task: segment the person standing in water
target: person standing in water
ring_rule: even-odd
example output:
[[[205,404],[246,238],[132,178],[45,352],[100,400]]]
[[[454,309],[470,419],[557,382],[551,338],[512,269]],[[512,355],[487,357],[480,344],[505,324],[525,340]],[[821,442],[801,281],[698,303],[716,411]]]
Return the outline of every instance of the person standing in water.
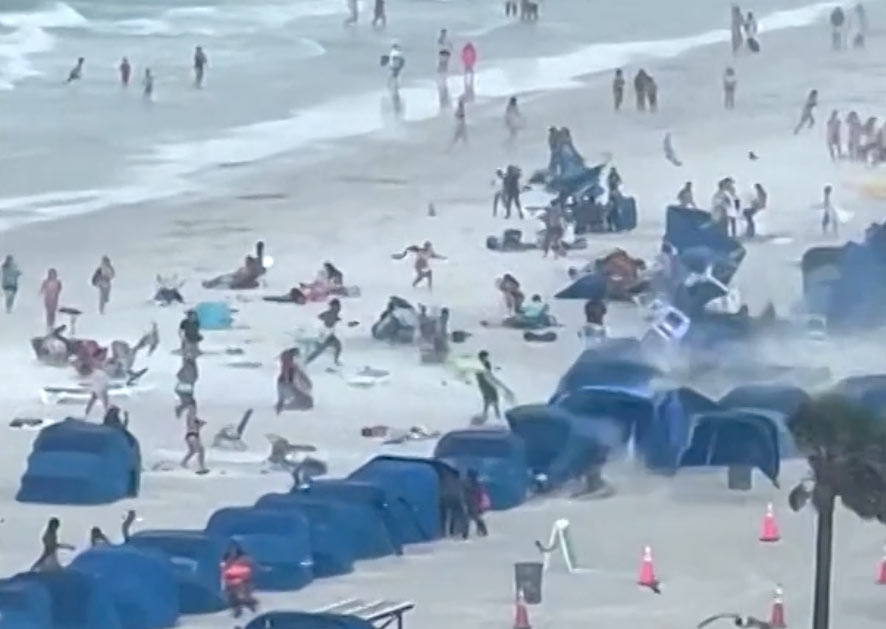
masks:
[[[463,94],[458,99],[454,114],[455,124],[454,133],[449,148],[452,149],[457,143],[467,144],[468,140],[466,114],[466,99]]]
[[[193,61],[194,77],[194,87],[198,88],[198,89],[203,87],[205,72],[208,67],[209,61],[207,56],[201,46],[197,45],[195,48]]]
[[[207,474],[209,471],[205,464],[205,449],[202,443],[200,432],[206,423],[197,416],[197,410],[196,403],[189,405],[186,411],[185,426],[185,442],[187,447],[187,451],[180,464],[182,468],[187,468],[192,458],[196,455],[198,466],[196,473],[199,475]]]
[[[99,265],[94,272],[91,281],[92,285],[98,289],[99,297],[98,308],[100,314],[104,314],[106,306],[109,301],[112,281],[115,276],[115,271],[108,256],[102,256],[101,261]]]
[[[385,0],[374,0],[374,13],[372,23],[372,27],[376,29],[382,29],[386,28],[386,15]]]
[[[612,85],[614,111],[620,111],[623,102],[624,94],[624,90],[626,82],[621,68],[617,68],[615,72]]]
[[[131,75],[132,68],[128,58],[124,56],[121,60],[118,69],[120,80],[121,85],[125,88],[129,86]]]
[[[7,255],[0,269],[0,282],[4,295],[6,313],[11,313],[18,289],[18,285],[21,272],[12,255]]]
[[[723,83],[724,99],[724,105],[727,110],[733,110],[735,107],[735,97],[737,85],[737,78],[734,69],[731,67],[727,67],[724,73]]]
[[[506,106],[504,117],[505,126],[508,132],[508,142],[513,143],[516,139],[519,132],[525,125],[525,122],[519,108],[516,97],[510,97]]]
[[[412,285],[415,289],[422,281],[426,281],[429,289],[432,290],[433,284],[433,274],[430,265],[431,259],[444,260],[448,259],[444,256],[440,255],[435,252],[431,241],[427,241],[420,247],[413,245],[409,246],[401,254],[393,254],[391,257],[396,260],[401,260],[411,253],[415,256],[414,266],[415,274],[415,278]]]
[[[82,79],[85,61],[85,57],[79,57],[74,67],[70,71],[66,82],[71,83]]]
[[[841,139],[841,128],[842,124],[837,110],[833,110],[831,115],[827,122],[826,131],[826,140],[830,158],[835,161],[843,158]]]
[[[40,292],[43,298],[45,317],[47,332],[51,332],[55,329],[56,318],[59,306],[59,299],[62,288],[62,284],[58,277],[57,269],[49,268],[46,278],[41,285]]]
[[[802,109],[800,119],[794,130],[794,134],[797,135],[804,127],[811,128],[815,125],[814,114],[814,110],[818,104],[818,91],[814,88],[808,95]]]
[[[143,96],[145,100],[150,101],[153,99],[154,87],[154,77],[152,72],[150,68],[146,68],[143,79]]]
[[[640,69],[635,76],[633,83],[636,97],[636,106],[638,111],[646,111],[647,96],[647,92],[649,77],[645,70]]]

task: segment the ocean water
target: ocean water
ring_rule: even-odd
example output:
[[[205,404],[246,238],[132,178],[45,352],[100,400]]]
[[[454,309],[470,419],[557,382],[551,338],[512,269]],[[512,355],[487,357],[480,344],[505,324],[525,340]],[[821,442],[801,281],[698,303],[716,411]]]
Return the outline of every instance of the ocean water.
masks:
[[[307,155],[336,140],[358,147],[361,137],[394,125],[404,126],[440,115],[434,81],[437,31],[446,26],[457,48],[470,39],[478,49],[477,107],[500,107],[503,98],[524,92],[573,88],[585,76],[648,58],[672,58],[702,46],[727,46],[729,0],[676,0],[668,4],[649,0],[543,0],[541,22],[532,25],[505,20],[500,0],[388,0],[388,29],[374,32],[367,23],[372,1],[361,0],[361,21],[356,27],[344,28],[345,0],[71,0],[67,2],[4,0],[0,5],[0,230],[26,223],[185,193],[200,194],[220,170],[292,153]],[[807,0],[764,0],[753,6],[764,30],[807,25],[823,18],[831,3],[812,3]],[[404,78],[405,121],[397,123],[386,112],[386,76],[378,60],[395,39],[404,47],[407,63]],[[193,46],[202,45],[211,59],[205,89],[195,90],[190,83]],[[134,64],[133,85],[126,91],[118,85],[116,68],[123,54]],[[156,74],[156,98],[150,103],[141,98],[140,79],[146,66]],[[87,58],[83,80],[68,86],[63,81],[79,56]],[[452,78],[452,94],[457,94],[459,79]]]

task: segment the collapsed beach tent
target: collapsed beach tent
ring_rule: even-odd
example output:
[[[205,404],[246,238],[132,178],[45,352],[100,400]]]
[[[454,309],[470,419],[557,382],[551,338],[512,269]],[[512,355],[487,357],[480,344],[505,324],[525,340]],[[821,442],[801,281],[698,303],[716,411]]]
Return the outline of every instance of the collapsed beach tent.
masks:
[[[501,429],[468,429],[449,432],[440,439],[434,451],[434,457],[442,460],[456,468],[464,475],[469,470],[475,470],[490,499],[491,509],[502,510],[518,506],[524,502],[530,489],[530,481],[526,453],[526,445],[520,437],[510,431]]]
[[[742,410],[725,410],[692,415],[690,436],[686,448],[680,453],[678,467],[739,466],[756,467],[777,486],[780,462],[777,427],[771,419],[763,414]]]
[[[313,563],[309,522],[302,516],[293,512],[245,507],[230,507],[217,510],[210,517],[205,530],[209,535],[238,543],[253,562],[253,583],[257,589],[278,591],[298,589],[310,583],[313,577]]]
[[[226,606],[221,593],[220,565],[228,542],[211,536],[201,530],[168,530],[143,530],[132,535],[126,544],[136,548],[159,552],[165,555],[171,562],[177,585],[179,606],[181,613],[188,614],[199,614],[219,611]]]
[[[281,510],[298,514],[305,518],[310,524],[310,535],[313,563],[313,572],[315,577],[329,577],[352,572],[354,567],[356,538],[361,533],[350,522],[353,518],[362,516],[362,512],[349,509],[347,505],[330,501],[315,500],[311,501],[298,494],[282,494],[272,493],[261,496],[254,506],[259,509]]]
[[[373,511],[376,517],[383,523],[396,554],[402,554],[402,546],[414,539],[421,539],[421,534],[411,510],[407,506],[390,494],[387,489],[378,483],[348,479],[311,479],[310,483],[293,489],[291,493],[304,495],[310,498],[335,501],[362,506]]]
[[[647,469],[664,473],[671,473],[677,469],[679,458],[690,439],[692,427],[692,417],[697,414],[718,411],[718,406],[714,401],[692,389],[685,387],[657,392],[653,400],[654,410],[651,421],[647,424],[638,424],[635,429],[635,446]]]
[[[834,392],[844,396],[853,402],[882,418],[886,416],[886,374],[870,374],[866,375],[849,377],[842,380],[833,387]]]
[[[609,339],[593,349],[585,350],[562,376],[555,392],[550,400],[550,404],[563,405],[577,413],[576,407],[580,406],[580,401],[569,401],[588,387],[615,386],[623,389],[644,392],[648,391],[652,380],[661,372],[650,363],[640,342],[634,338],[625,339]]]
[[[802,389],[796,386],[774,384],[776,385],[745,385],[736,387],[723,396],[719,401],[719,405],[727,409],[754,409],[774,411],[790,417],[799,407],[811,399],[809,395]]]
[[[605,299],[607,286],[607,282],[604,276],[593,273],[584,273],[577,278],[568,286],[555,294],[555,298],[560,299],[569,299],[592,300],[597,301]]]
[[[50,611],[51,603],[50,595],[44,586],[35,581],[13,580],[1,580],[0,585],[0,629],[53,629]]]
[[[440,507],[443,494],[448,491],[461,495],[461,486],[457,470],[443,462],[432,459],[390,456],[377,456],[350,474],[348,479],[368,481],[383,486],[394,500],[408,507],[421,535],[420,539],[408,540],[412,542],[430,541],[439,538],[442,534],[441,511]]]
[[[141,463],[138,443],[131,434],[120,429],[69,418],[41,430],[34,442],[16,499],[21,502],[33,502],[55,504],[97,504],[108,503],[138,494],[141,470]]]
[[[825,315],[829,309],[834,290],[841,277],[841,261],[843,254],[843,246],[839,247],[814,247],[806,251],[802,256],[801,263],[804,301],[809,312],[816,314]]]
[[[522,438],[526,446],[527,464],[531,475],[541,491],[550,491],[575,478],[582,476],[590,467],[604,463],[608,448],[600,445],[601,441],[597,432],[598,427],[575,416],[567,410],[556,406],[535,404],[518,406],[509,409],[505,414],[512,432]]]
[[[98,579],[88,574],[73,570],[64,569],[55,571],[22,573],[13,577],[12,581],[40,585],[48,593],[50,601],[49,608],[52,629],[124,629],[111,595],[100,583]]]
[[[279,611],[272,611],[256,617],[246,624],[245,629],[375,629],[372,623],[354,616],[331,614]]]
[[[722,283],[728,284],[743,260],[746,252],[740,243],[721,232],[712,221],[709,213],[702,210],[673,206],[669,206],[666,211],[666,226],[664,241],[676,250],[679,259],[688,266],[694,263],[704,251],[704,256],[711,265],[711,274]]]
[[[879,326],[886,322],[886,284],[880,280],[886,275],[886,253],[869,243],[862,244],[851,242],[845,245],[840,261],[839,280],[833,285],[827,310],[825,314],[829,327],[845,329],[867,329]]]
[[[158,552],[129,545],[116,546],[98,546],[81,553],[70,564],[69,569],[89,574],[97,579],[101,588],[110,595],[124,629],[162,629],[176,625],[180,607],[178,587],[172,563],[167,557]]]

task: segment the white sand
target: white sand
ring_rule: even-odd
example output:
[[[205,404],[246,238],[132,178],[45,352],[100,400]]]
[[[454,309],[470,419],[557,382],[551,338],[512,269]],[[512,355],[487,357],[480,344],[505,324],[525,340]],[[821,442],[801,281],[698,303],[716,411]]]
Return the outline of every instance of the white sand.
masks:
[[[873,37],[867,52],[830,55],[825,25],[763,37],[764,55],[735,61],[739,80],[738,109],[728,114],[720,109],[720,78],[731,57],[723,44],[647,67],[659,80],[662,111],[656,116],[610,112],[609,75],[589,77],[585,88],[522,99],[530,128],[510,156],[504,145],[499,108],[471,112],[471,147],[444,154],[451,120],[410,127],[408,138],[361,140],[359,154],[295,170],[284,159],[270,164],[262,178],[241,183],[241,194],[286,193],[286,200],[246,201],[225,197],[209,202],[130,208],[1,233],[2,250],[15,253],[25,272],[19,308],[1,322],[5,418],[48,411],[36,402],[39,385],[69,379],[69,373],[35,366],[26,339],[41,327],[36,289],[47,265],[57,267],[65,284],[63,303],[87,308],[79,330],[104,340],[135,338],[152,319],[158,321],[164,341],[144,379],[156,389],[127,403],[147,464],[182,448],[182,428],[171,413],[178,309],[161,310],[149,304],[155,272],[177,272],[190,278],[184,292],[191,302],[230,295],[199,290],[199,279],[232,269],[261,237],[276,261],[264,288],[236,302],[247,330],[207,334],[206,345],[222,347],[248,341],[246,358],[264,363],[258,371],[227,368],[223,357],[203,359],[198,393],[209,436],[253,405],[257,411],[246,435],[254,453],[264,452],[266,431],[316,445],[329,455],[333,473],[347,473],[379,448],[358,435],[360,426],[381,423],[404,427],[418,423],[443,431],[464,426],[479,406],[478,394],[440,368],[418,366],[417,350],[387,347],[369,339],[368,329],[390,294],[452,307],[454,326],[476,333],[457,353],[488,349],[522,402],[545,400],[580,349],[574,334],[581,304],[553,302],[554,312],[566,325],[557,344],[529,346],[513,331],[483,330],[476,322],[501,314],[493,278],[510,270],[528,291],[550,296],[567,282],[565,270],[618,245],[637,255],[652,255],[662,234],[664,209],[684,180],[694,180],[699,204],[706,204],[717,179],[732,174],[743,190],[759,179],[771,193],[766,229],[791,236],[789,244],[752,244],[737,280],[753,310],[770,298],[786,310],[799,296],[800,276],[796,263],[805,248],[818,243],[818,215],[809,209],[826,181],[835,183],[838,202],[856,214],[844,232],[855,237],[879,212],[848,183],[873,176],[847,165],[837,169],[827,159],[821,125],[831,108],[857,107],[863,116],[876,114],[884,92],[877,79],[885,43]],[[417,603],[410,627],[506,627],[511,620],[512,562],[535,557],[532,539],[544,537],[556,517],[571,519],[581,562],[595,572],[584,575],[549,574],[543,607],[529,610],[537,627],[690,627],[710,612],[735,610],[766,616],[774,582],[784,583],[789,626],[809,624],[814,528],[812,513],[788,514],[784,494],[757,478],[753,493],[726,493],[722,474],[683,473],[671,480],[651,478],[619,466],[611,474],[619,495],[605,502],[534,501],[513,512],[490,516],[491,538],[411,547],[406,557],[361,563],[352,576],[317,582],[301,592],[261,596],[264,609],[313,609],[347,596],[409,598]],[[482,246],[487,233],[499,233],[506,223],[490,218],[491,172],[510,159],[530,170],[546,161],[544,130],[549,124],[568,125],[586,158],[611,150],[628,189],[639,197],[641,227],[630,235],[592,236],[590,249],[562,261],[543,260],[537,253],[494,255]],[[202,527],[210,513],[220,506],[252,503],[260,494],[289,486],[286,476],[246,473],[250,467],[209,457],[210,467],[230,473],[201,478],[180,473],[146,473],[140,499],[97,509],[23,505],[12,502],[34,432],[7,430],[0,500],[0,572],[10,574],[27,567],[38,553],[39,532],[50,514],[63,518],[63,540],[85,547],[88,528],[96,524],[115,534],[121,513],[131,505],[143,516],[142,527]],[[325,373],[328,356],[311,367],[318,404],[312,413],[273,415],[275,357],[297,327],[313,327],[320,305],[301,307],[260,303],[258,294],[278,293],[311,278],[322,260],[332,259],[364,296],[344,302],[344,318],[362,321],[344,334],[347,369],[368,365],[393,371],[389,385],[369,390],[349,388],[339,376]],[[837,517],[833,625],[858,629],[882,627],[886,600],[873,584],[885,531],[840,510]],[[839,340],[804,353],[803,364],[829,365],[838,372],[877,369],[870,343]],[[435,293],[410,289],[411,265],[390,260],[388,254],[429,238],[450,261],[436,265]],[[119,273],[108,315],[100,318],[92,312],[91,271],[103,252],[110,255]],[[652,544],[665,593],[659,598],[633,584],[642,546]],[[807,90],[821,89],[820,125],[812,132],[793,138],[791,130]],[[762,547],[755,539],[766,501],[775,501],[784,539],[779,545]],[[616,335],[637,332],[637,316],[624,307],[611,308],[610,325]],[[663,160],[660,141],[668,129],[686,166],[678,170]],[[181,627],[231,627],[226,615],[183,618]],[[345,175],[402,180],[398,183],[342,183]],[[784,488],[805,471],[801,463],[783,470]],[[424,215],[429,200],[437,204],[437,218]],[[396,452],[426,453],[426,445]],[[747,161],[749,149],[762,159]]]

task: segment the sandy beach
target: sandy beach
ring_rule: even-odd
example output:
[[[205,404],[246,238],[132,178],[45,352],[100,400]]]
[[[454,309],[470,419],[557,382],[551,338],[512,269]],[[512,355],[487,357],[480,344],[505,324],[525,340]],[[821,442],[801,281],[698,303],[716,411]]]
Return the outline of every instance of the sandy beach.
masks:
[[[876,29],[866,50],[832,54],[823,18],[809,27],[763,33],[761,55],[733,58],[727,43],[717,43],[671,58],[646,60],[625,68],[629,77],[642,65],[660,85],[660,113],[612,110],[609,72],[588,75],[575,88],[519,95],[528,126],[514,146],[507,146],[500,99],[469,109],[469,145],[445,151],[453,126],[449,115],[399,130],[345,141],[326,148],[214,173],[226,194],[208,199],[150,203],[32,225],[0,234],[0,251],[14,253],[24,273],[16,311],[0,320],[4,416],[64,416],[69,409],[40,405],[39,386],[70,381],[73,374],[36,365],[26,339],[42,330],[38,287],[47,267],[57,267],[64,286],[61,303],[84,309],[77,331],[100,340],[134,339],[154,320],[160,325],[161,349],[144,363],[152,390],[125,401],[147,465],[181,455],[183,430],[172,414],[179,308],[160,309],[151,302],[155,274],[179,273],[188,303],[223,298],[237,307],[237,330],[207,333],[206,348],[242,347],[260,369],[234,369],[222,355],[203,358],[197,393],[209,436],[252,406],[256,412],[246,437],[251,449],[239,458],[209,450],[207,478],[188,472],[146,472],[138,500],[99,508],[45,507],[13,502],[34,432],[6,429],[0,495],[0,569],[8,575],[26,568],[38,554],[39,532],[50,514],[63,518],[62,539],[83,548],[92,524],[115,534],[125,508],[137,508],[144,528],[202,528],[210,512],[223,505],[252,504],[259,495],[289,487],[286,475],[256,473],[270,432],[319,447],[332,474],[346,473],[380,450],[424,455],[433,442],[386,448],[358,435],[361,425],[426,426],[440,432],[466,426],[481,404],[478,392],[443,367],[421,366],[415,348],[390,348],[371,339],[368,330],[390,295],[451,308],[454,327],[474,334],[453,352],[469,355],[486,348],[521,404],[546,400],[560,376],[583,348],[576,336],[581,304],[551,300],[552,311],[564,325],[555,344],[529,345],[518,332],[479,326],[504,314],[493,280],[506,271],[547,299],[568,283],[567,267],[580,266],[617,246],[649,259],[660,245],[665,209],[685,181],[693,181],[699,206],[707,206],[718,178],[733,176],[742,192],[761,181],[771,195],[762,226],[775,240],[751,243],[736,281],[753,312],[770,300],[787,313],[801,296],[800,255],[822,241],[814,205],[829,182],[839,205],[853,214],[840,239],[859,237],[869,222],[883,219],[878,204],[860,194],[858,184],[881,175],[852,164],[832,164],[825,149],[823,123],[832,109],[882,116],[883,88],[881,60],[886,41]],[[405,557],[361,563],[351,576],[316,582],[301,592],[261,596],[263,608],[314,609],[354,594],[415,600],[412,626],[481,628],[511,623],[511,563],[536,556],[531,540],[544,537],[557,517],[570,518],[587,575],[549,574],[544,606],[531,609],[535,626],[617,628],[628,623],[665,629],[689,628],[710,612],[737,611],[766,616],[774,583],[784,584],[789,627],[809,625],[814,523],[811,513],[789,514],[785,494],[759,476],[751,493],[725,492],[722,472],[681,474],[675,479],[646,477],[627,464],[614,464],[610,477],[619,493],[607,501],[536,500],[512,512],[490,516],[491,538],[411,547]],[[589,163],[608,152],[638,202],[640,225],[631,234],[589,235],[589,247],[560,260],[542,259],[540,253],[500,254],[484,249],[485,237],[514,225],[529,233],[535,226],[490,216],[494,169],[513,162],[528,172],[547,163],[545,129],[566,125]],[[310,281],[324,260],[333,261],[362,295],[343,301],[343,318],[361,322],[343,333],[345,373],[367,365],[391,371],[390,383],[366,390],[349,387],[326,355],[309,367],[317,398],[312,412],[273,415],[276,357],[299,329],[313,330],[322,305],[263,304],[259,295],[283,293],[300,281]],[[886,600],[873,584],[884,536],[882,528],[838,512],[832,625],[865,629],[881,626]],[[813,348],[760,348],[781,363],[830,367],[834,375],[880,371],[874,337],[829,340]],[[260,238],[275,261],[262,288],[235,294],[201,289],[199,280],[234,269]],[[390,260],[390,254],[429,239],[449,260],[435,264],[435,290],[412,289],[410,263]],[[89,279],[102,254],[110,255],[118,273],[108,311],[100,318]],[[634,586],[634,571],[646,543],[653,546],[666,593],[658,598]],[[755,530],[767,502],[775,502],[784,538],[776,547],[759,546]],[[806,94],[813,87],[822,92],[816,128],[796,137],[791,133]],[[631,306],[614,305],[607,320],[614,337],[642,332],[642,320]],[[721,79],[725,66],[734,65],[739,81],[736,111],[723,111]],[[183,618],[182,629],[231,627],[227,615]],[[671,132],[684,167],[673,167],[661,154],[664,133]],[[806,471],[802,463],[783,466],[782,488]],[[871,5],[868,12],[874,26],[886,19],[882,5]]]

